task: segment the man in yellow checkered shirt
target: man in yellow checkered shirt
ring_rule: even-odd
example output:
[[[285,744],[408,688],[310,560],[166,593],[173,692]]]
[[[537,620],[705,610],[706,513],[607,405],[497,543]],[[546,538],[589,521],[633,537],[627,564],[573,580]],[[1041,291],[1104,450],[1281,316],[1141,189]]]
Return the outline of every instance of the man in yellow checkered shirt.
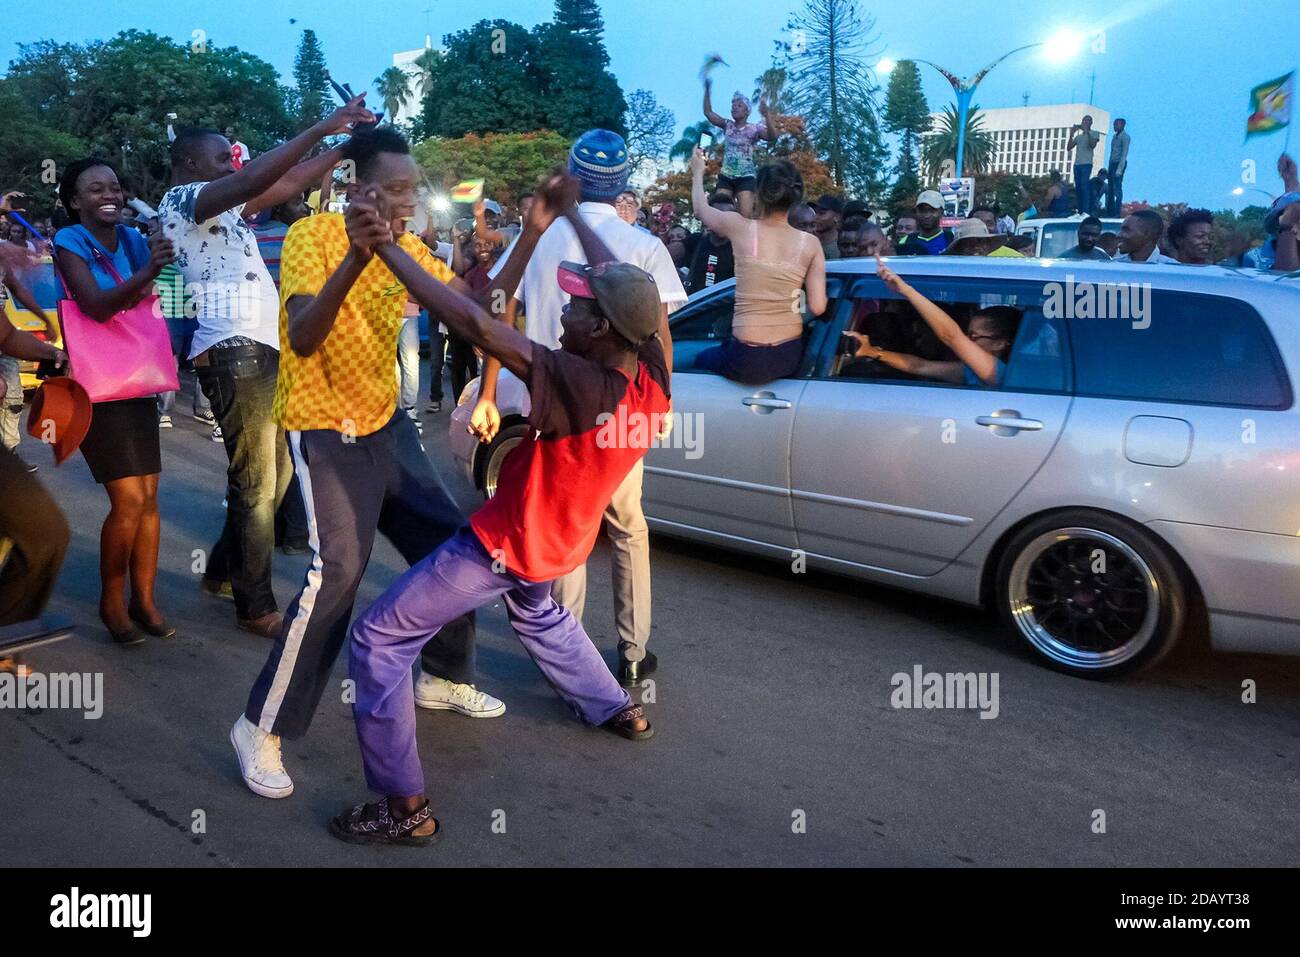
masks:
[[[306,507],[313,558],[301,590],[286,612],[283,627],[231,733],[246,784],[256,793],[271,798],[288,797],[293,786],[280,758],[280,738],[305,735],[347,633],[357,589],[371,553],[375,532],[382,532],[412,565],[429,554],[465,523],[420,445],[415,425],[397,406],[398,388],[394,358],[408,292],[367,245],[353,241],[343,214],[327,213],[298,220],[286,235],[282,252],[279,328],[282,356],[274,404],[275,419],[287,432]],[[343,150],[356,169],[351,191],[380,187],[389,198],[400,245],[433,276],[483,303],[508,300],[529,256],[517,256],[520,265],[476,297],[403,226],[413,214],[421,177],[404,138],[389,126],[356,132]],[[499,717],[506,705],[474,687],[474,623],[472,613],[447,624],[426,646],[415,701],[423,707],[479,717]],[[534,228],[518,242],[535,244],[540,232]]]

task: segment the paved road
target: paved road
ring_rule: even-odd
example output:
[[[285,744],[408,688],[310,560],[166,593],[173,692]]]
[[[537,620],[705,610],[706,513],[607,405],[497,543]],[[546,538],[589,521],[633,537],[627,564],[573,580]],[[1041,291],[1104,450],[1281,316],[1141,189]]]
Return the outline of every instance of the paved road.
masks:
[[[221,522],[222,451],[197,424],[177,417],[178,427],[163,434],[161,604],[181,634],[131,651],[114,647],[95,618],[97,535],[107,504],[79,456],[55,471],[47,449],[23,443],[69,514],[75,537],[53,609],[79,621],[81,636],[32,655],[40,671],[103,671],[106,704],[99,721],[69,711],[0,711],[0,863],[39,865],[787,865],[1294,865],[1300,848],[1300,661],[1183,650],[1153,674],[1119,683],[1085,683],[1035,666],[989,619],[971,610],[663,540],[654,541],[655,648],[663,659],[652,715],[658,734],[651,743],[633,744],[574,723],[511,635],[499,604],[481,613],[480,685],[507,701],[508,713],[495,721],[420,713],[420,753],[446,838],[432,850],[358,849],[335,842],[323,829],[328,816],[365,795],[349,708],[328,693],[308,738],[284,746],[297,791],[289,801],[265,801],[244,789],[226,735],[266,654],[266,643],[233,628],[233,606],[199,596],[190,553],[209,546]],[[920,664],[926,671],[997,672],[1001,713],[982,721],[974,711],[893,709],[891,676]],[[592,560],[587,623],[599,647],[614,654],[608,556],[602,546]],[[444,415],[426,418],[428,450],[467,508],[476,496],[446,463]],[[404,566],[393,548],[381,543],[362,586],[361,603],[371,601]],[[277,557],[276,591],[287,604],[305,570],[307,559]],[[1258,704],[1242,704],[1240,688],[1247,677],[1258,683]],[[1092,832],[1097,809],[1105,811],[1105,834]],[[207,827],[193,834],[197,811]]]

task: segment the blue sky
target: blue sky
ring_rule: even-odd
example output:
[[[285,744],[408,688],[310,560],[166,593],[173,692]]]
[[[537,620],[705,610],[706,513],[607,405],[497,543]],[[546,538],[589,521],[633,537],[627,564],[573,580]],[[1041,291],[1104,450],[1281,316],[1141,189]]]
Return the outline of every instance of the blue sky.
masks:
[[[1018,106],[1027,91],[1033,104],[1085,101],[1095,69],[1097,106],[1128,118],[1133,141],[1125,196],[1157,202],[1182,200],[1217,209],[1266,201],[1249,187],[1278,192],[1275,164],[1285,142],[1285,132],[1242,143],[1250,88],[1300,66],[1295,0],[1073,0],[1053,3],[1022,0],[926,0],[922,3],[863,2],[861,7],[876,17],[881,56],[929,58],[962,75],[973,73],[1009,49],[1047,38],[1061,28],[1105,31],[1105,53],[1085,53],[1067,66],[1052,66],[1034,51],[1016,55],[993,71],[980,87],[976,102],[985,107]],[[360,89],[390,63],[393,52],[422,46],[427,29],[435,39],[484,18],[505,18],[530,26],[551,16],[552,0],[385,0],[369,3],[338,0],[231,0],[200,6],[161,0],[48,0],[7,5],[0,57],[6,68],[22,42],[45,38],[71,42],[105,37],[127,28],[149,29],[188,42],[194,30],[203,29],[213,43],[241,47],[273,63],[288,78],[301,29],[311,26],[321,38],[332,73]],[[626,90],[647,88],[676,113],[679,129],[699,117],[698,69],[706,53],[719,51],[731,65],[716,78],[720,89],[747,88],[765,66],[797,0],[603,0],[613,70]],[[933,110],[951,101],[951,91],[938,73],[923,67],[925,91]],[[1255,162],[1259,181],[1243,184],[1243,163]],[[1230,195],[1238,184],[1249,188],[1243,198]],[[1300,153],[1300,132],[1291,152]]]

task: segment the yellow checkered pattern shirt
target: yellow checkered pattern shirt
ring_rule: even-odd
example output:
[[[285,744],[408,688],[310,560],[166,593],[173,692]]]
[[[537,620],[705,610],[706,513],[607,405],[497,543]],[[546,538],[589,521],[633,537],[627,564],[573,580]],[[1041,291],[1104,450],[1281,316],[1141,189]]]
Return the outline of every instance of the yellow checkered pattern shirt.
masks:
[[[281,354],[274,408],[275,421],[289,431],[330,430],[358,437],[373,433],[388,423],[396,407],[398,388],[396,368],[397,341],[408,296],[405,288],[377,256],[369,262],[345,298],[330,333],[315,354],[301,358],[289,346],[287,303],[292,296],[316,296],[330,275],[340,267],[349,247],[343,214],[326,213],[307,217],[292,225],[285,237],[282,251],[279,326]],[[404,233],[397,241],[430,275],[448,284],[455,274],[414,235]]]

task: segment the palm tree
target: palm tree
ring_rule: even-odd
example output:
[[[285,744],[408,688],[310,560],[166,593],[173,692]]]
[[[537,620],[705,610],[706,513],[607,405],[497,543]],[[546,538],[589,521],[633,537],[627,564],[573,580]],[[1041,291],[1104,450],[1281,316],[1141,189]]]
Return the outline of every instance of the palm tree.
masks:
[[[956,156],[958,136],[958,115],[955,105],[949,105],[931,132],[923,135],[922,164],[928,179],[934,180],[940,177],[946,163],[951,161]],[[974,176],[987,172],[991,166],[996,150],[996,145],[992,135],[983,128],[983,117],[980,113],[978,105],[972,105],[968,111],[963,162],[963,171],[956,174]]]
[[[417,92],[421,102],[427,96],[432,87],[433,72],[441,61],[442,52],[432,48],[426,48],[414,61],[414,65],[419,71],[418,88]]]
[[[713,126],[707,119],[685,128],[682,138],[670,149],[669,160],[681,159],[688,162],[700,138],[701,134],[715,131]],[[715,140],[714,151],[721,145]]]
[[[383,102],[387,114],[391,122],[399,111],[410,99],[409,78],[401,68],[392,65],[374,79],[374,89]]]

